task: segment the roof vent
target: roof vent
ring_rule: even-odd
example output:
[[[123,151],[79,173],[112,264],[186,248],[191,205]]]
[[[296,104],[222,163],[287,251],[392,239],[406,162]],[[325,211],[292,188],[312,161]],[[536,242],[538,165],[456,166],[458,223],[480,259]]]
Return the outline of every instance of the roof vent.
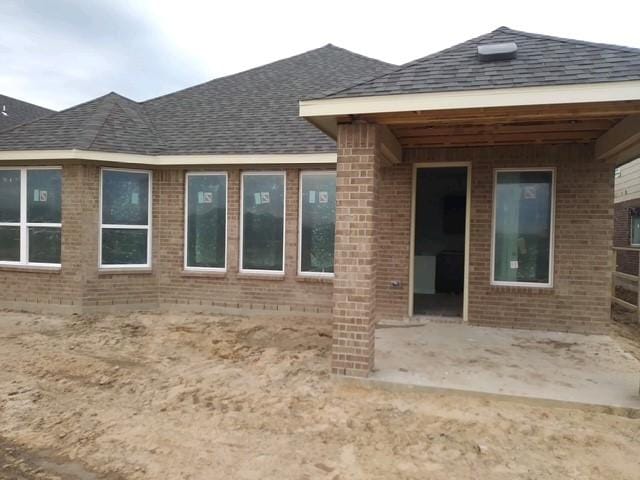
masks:
[[[498,43],[478,45],[477,50],[477,54],[480,61],[487,62],[502,60],[510,60],[516,57],[518,48],[516,42],[508,42],[504,43]]]

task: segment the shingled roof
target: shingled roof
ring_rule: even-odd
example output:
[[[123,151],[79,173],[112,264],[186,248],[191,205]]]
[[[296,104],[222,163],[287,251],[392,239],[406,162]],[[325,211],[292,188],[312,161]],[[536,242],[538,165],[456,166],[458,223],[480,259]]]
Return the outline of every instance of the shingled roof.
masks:
[[[321,94],[388,71],[395,66],[330,45],[321,48],[233,75],[217,79],[167,95],[139,103],[113,93],[0,134],[0,150],[69,149],[146,154],[273,154],[335,152],[335,142],[298,115],[298,101],[301,97]]]
[[[501,27],[491,32],[425,57],[405,64],[390,72],[360,83],[345,89],[337,89],[319,98],[333,98],[490,89],[503,88],[608,82],[617,81],[640,80],[640,49],[580,41],[524,32]],[[515,42],[518,47],[516,59],[487,62],[480,61],[477,56],[477,46],[483,44]]]
[[[4,95],[0,95],[0,131],[9,129],[21,124],[32,121],[38,118],[54,113],[54,111],[20,100]]]

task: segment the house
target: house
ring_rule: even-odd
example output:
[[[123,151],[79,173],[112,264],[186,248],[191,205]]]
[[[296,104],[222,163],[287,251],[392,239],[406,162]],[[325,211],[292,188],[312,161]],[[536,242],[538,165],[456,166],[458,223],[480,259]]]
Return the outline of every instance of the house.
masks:
[[[9,129],[21,124],[29,122],[41,117],[54,113],[54,111],[26,102],[4,95],[0,95],[0,131]]]
[[[640,50],[526,33],[504,27],[398,68],[330,46],[139,104],[113,93],[0,135],[0,206],[0,284],[3,306],[86,311],[136,308],[242,310],[334,315],[332,373],[365,377],[373,367],[376,322],[435,316],[477,325],[594,333],[606,332],[610,309],[613,214],[613,168],[640,155]]]
[[[636,159],[615,169],[614,214],[614,247],[625,247],[640,248],[640,159]],[[638,275],[640,266],[638,252],[622,251],[617,251],[617,271],[632,275]],[[619,278],[618,283],[629,283]]]

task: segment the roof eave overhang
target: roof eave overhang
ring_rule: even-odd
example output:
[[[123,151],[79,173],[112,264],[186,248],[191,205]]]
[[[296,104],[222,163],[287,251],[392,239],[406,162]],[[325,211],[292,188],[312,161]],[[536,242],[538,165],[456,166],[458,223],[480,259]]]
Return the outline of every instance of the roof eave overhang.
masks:
[[[542,105],[577,104],[584,103],[640,100],[640,80],[630,81],[576,84],[458,91],[334,98],[304,100],[299,103],[299,115],[307,119],[323,131],[335,138],[337,128],[336,119],[341,116],[424,111],[445,110]]]
[[[212,155],[152,155],[91,151],[76,149],[59,149],[57,150],[26,150],[0,151],[0,162],[18,161],[22,162],[55,161],[76,160],[156,166],[198,166],[221,165],[287,165],[336,164],[336,153],[277,154],[250,154]]]

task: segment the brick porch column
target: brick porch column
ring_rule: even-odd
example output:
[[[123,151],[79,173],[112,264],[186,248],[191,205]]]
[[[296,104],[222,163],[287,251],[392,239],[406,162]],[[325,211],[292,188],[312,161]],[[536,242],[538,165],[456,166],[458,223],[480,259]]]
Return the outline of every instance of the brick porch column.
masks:
[[[351,376],[367,376],[374,365],[375,296],[376,279],[375,236],[375,206],[380,174],[377,125],[363,123],[338,125],[337,154],[336,227],[334,267],[335,271],[334,288],[332,373]]]

